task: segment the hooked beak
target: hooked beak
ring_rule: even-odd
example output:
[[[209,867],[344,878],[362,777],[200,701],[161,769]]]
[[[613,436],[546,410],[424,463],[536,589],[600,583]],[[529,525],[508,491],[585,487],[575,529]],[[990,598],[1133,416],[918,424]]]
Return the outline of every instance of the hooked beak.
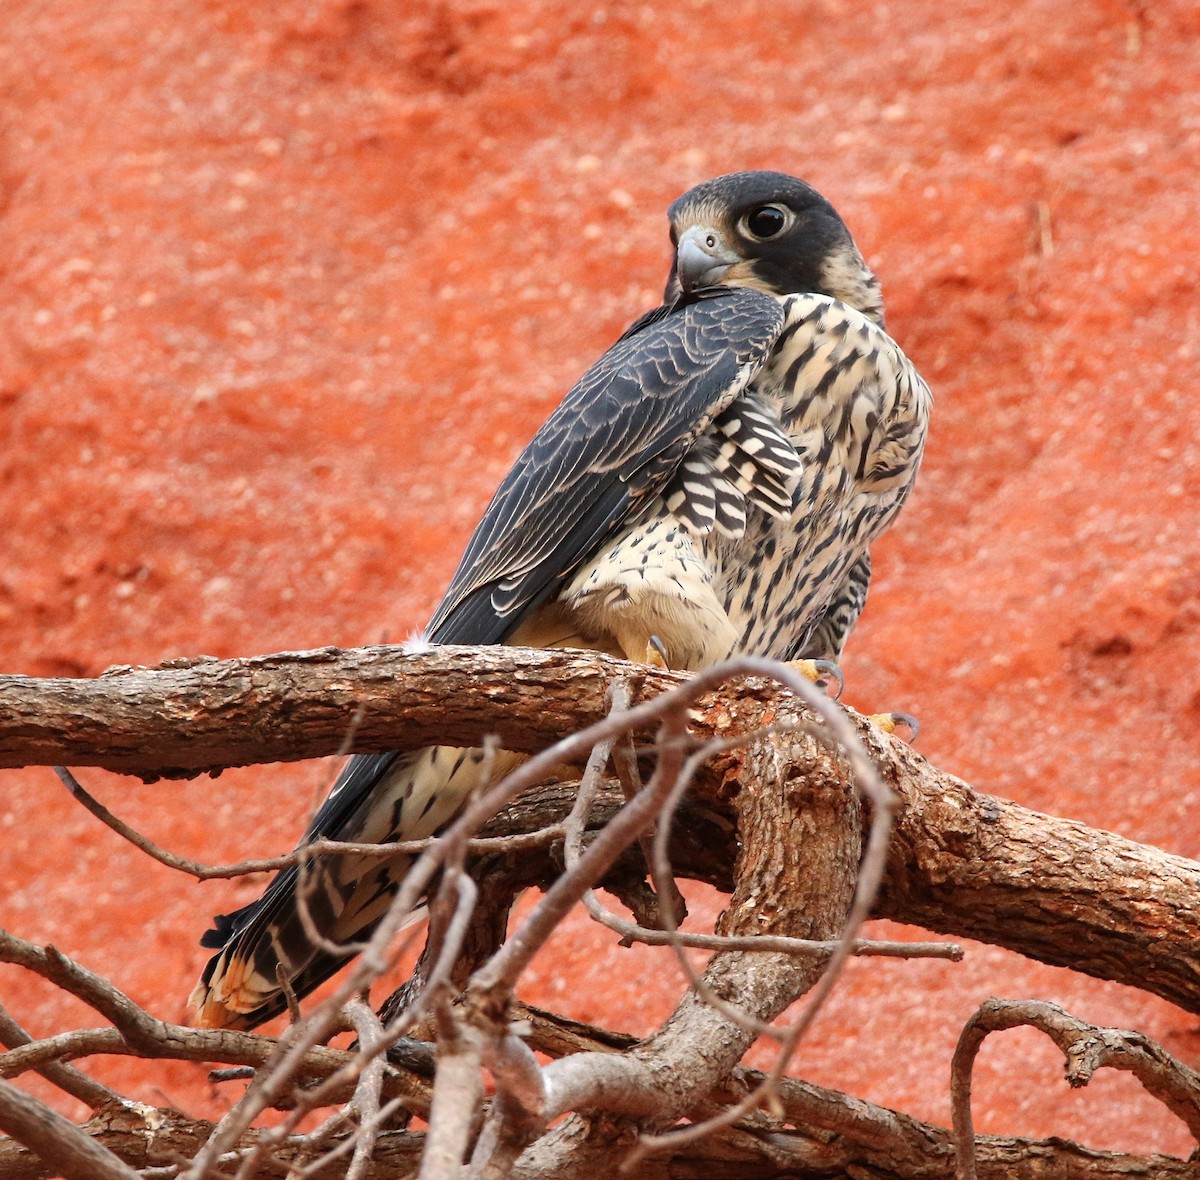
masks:
[[[705,226],[692,226],[681,235],[676,250],[676,272],[680,286],[685,293],[697,288],[718,284],[728,270],[742,259],[727,247],[719,231]]]

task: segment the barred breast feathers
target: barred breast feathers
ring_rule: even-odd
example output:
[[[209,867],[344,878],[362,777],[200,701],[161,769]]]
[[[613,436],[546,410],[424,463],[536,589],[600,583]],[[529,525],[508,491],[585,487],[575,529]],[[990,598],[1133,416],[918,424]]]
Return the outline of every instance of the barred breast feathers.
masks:
[[[845,463],[860,492],[885,492],[909,485],[916,476],[932,401],[929,389],[898,345],[879,325],[846,304],[825,296],[805,294],[782,297],[786,321],[770,358],[753,385],[755,390],[775,402],[784,428],[802,457],[810,447],[846,448]]]

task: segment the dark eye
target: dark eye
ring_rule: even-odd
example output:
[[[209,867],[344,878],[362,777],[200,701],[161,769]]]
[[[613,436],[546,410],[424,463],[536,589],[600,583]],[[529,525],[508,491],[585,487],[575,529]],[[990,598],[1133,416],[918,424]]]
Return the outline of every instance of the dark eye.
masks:
[[[750,235],[760,240],[766,240],[777,236],[787,228],[792,219],[789,211],[776,205],[763,205],[748,212],[743,219],[743,225]]]

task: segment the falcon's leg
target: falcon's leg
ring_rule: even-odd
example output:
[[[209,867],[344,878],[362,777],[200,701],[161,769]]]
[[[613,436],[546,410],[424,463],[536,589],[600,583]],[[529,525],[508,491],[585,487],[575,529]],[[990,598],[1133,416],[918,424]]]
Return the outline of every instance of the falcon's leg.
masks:
[[[862,611],[868,591],[871,575],[871,555],[867,550],[847,572],[825,611],[800,651],[794,654],[800,659],[824,659],[835,663],[840,657],[846,642]]]
[[[836,691],[830,694],[838,700],[844,687],[844,678],[837,664],[846,641],[863,608],[871,576],[871,561],[869,552],[865,552],[846,574],[817,625],[799,650],[791,655],[787,662],[803,676],[816,684],[827,687],[830,680],[836,684]]]
[[[844,686],[844,677],[839,666],[830,660],[820,659],[800,659],[786,661],[788,666],[818,687],[823,689],[836,700],[840,699]]]
[[[863,609],[871,578],[871,559],[868,551],[850,568],[813,633],[803,647],[802,655],[808,657],[789,661],[801,674],[818,683],[820,679],[813,669],[828,660],[837,661]],[[910,714],[903,712],[890,712],[870,715],[867,719],[889,734],[894,734],[899,727],[909,730],[908,742],[914,741],[919,731],[919,722]],[[840,672],[833,663],[839,688],[835,698],[840,697],[843,680]]]

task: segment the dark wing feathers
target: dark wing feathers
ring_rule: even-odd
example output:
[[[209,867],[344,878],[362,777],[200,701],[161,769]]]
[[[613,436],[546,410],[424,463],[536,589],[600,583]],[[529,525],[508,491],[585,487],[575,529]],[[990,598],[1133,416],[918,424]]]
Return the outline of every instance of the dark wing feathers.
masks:
[[[717,289],[683,308],[644,317],[581,378],[524,451],[492,499],[429,626],[429,638],[439,643],[489,643],[502,641],[533,608],[557,591],[569,574],[627,521],[640,504],[663,489],[694,440],[749,382],[773,345],[783,323],[783,310],[777,300],[749,288]]]
[[[785,318],[777,300],[749,288],[726,288],[680,310],[644,315],[579,381],[525,449],[491,501],[429,626],[430,639],[444,643],[497,643],[561,586],[566,577],[620,527],[641,500],[665,489],[695,437],[732,402],[771,350]],[[352,758],[304,838],[342,833],[362,801],[404,755],[393,752]]]
[[[368,791],[383,779],[404,756],[404,752],[391,751],[382,753],[356,755],[347,763],[330,793],[311,821],[301,843],[307,843],[315,839],[345,833],[352,817]]]
[[[579,381],[523,452],[491,501],[431,622],[428,636],[436,642],[481,644],[501,642],[529,612],[555,593],[573,570],[614,534],[644,501],[665,489],[696,437],[743,391],[773,346],[785,320],[780,303],[763,293],[743,288],[702,291],[697,302],[675,309],[661,308],[639,319]],[[344,835],[354,816],[405,755],[393,752],[352,757],[309,827],[303,840]],[[219,916],[201,944],[214,948],[238,943],[256,946],[292,898],[298,871],[294,867],[280,871],[261,899],[229,915]],[[343,960],[319,954],[300,978],[304,990],[332,973]],[[283,1008],[280,998],[251,1015],[254,1023]],[[206,982],[218,961],[214,957],[203,975]]]

